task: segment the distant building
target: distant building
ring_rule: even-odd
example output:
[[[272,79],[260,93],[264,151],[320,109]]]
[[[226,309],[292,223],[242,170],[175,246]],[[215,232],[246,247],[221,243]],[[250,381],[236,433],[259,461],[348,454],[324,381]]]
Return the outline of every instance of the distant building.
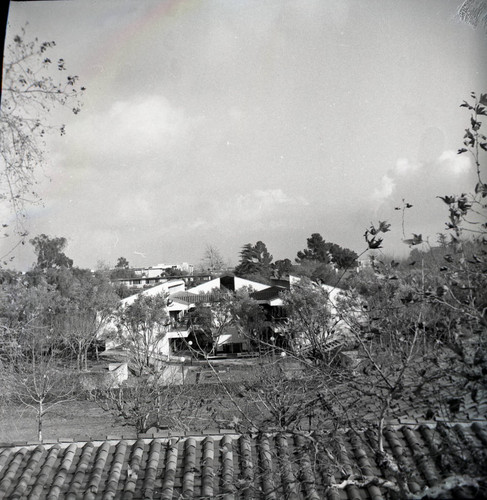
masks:
[[[135,268],[133,269],[136,275],[145,278],[151,278],[164,277],[176,271],[180,272],[186,275],[192,275],[194,272],[194,265],[184,262],[180,264],[159,264],[155,266],[151,267],[143,268]]]
[[[184,275],[171,278],[172,277],[161,277],[163,276],[151,277],[135,276],[128,278],[121,278],[116,280],[117,283],[125,285],[129,288],[133,288],[137,290],[156,286],[174,279],[183,280],[187,286],[194,286],[203,282],[211,281],[212,277],[210,274],[192,274],[190,275]]]

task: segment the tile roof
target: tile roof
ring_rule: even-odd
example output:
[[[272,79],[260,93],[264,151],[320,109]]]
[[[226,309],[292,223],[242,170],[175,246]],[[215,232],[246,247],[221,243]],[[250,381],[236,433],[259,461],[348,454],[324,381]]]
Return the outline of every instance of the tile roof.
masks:
[[[208,303],[213,301],[217,301],[221,297],[221,293],[218,291],[206,293],[200,293],[198,294],[187,291],[181,291],[170,295],[170,299],[179,301],[183,303],[190,304]]]
[[[58,499],[188,499],[192,498],[205,499],[218,498],[227,500],[244,498],[287,499],[374,499],[389,498],[387,486],[390,474],[370,451],[371,434],[348,432],[329,435],[325,445],[324,437],[283,434],[243,435],[222,432],[215,435],[151,437],[146,435],[133,439],[0,447],[0,498]],[[384,430],[385,450],[392,458],[393,465],[404,473],[403,478],[412,493],[441,484],[449,475],[472,472],[473,464],[483,466],[487,444],[487,427],[485,423],[449,426],[445,424],[388,427]]]

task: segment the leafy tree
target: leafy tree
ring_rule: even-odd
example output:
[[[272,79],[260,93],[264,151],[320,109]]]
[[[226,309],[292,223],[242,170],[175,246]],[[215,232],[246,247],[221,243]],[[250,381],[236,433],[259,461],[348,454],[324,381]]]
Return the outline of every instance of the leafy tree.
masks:
[[[297,276],[305,277],[313,281],[331,285],[336,285],[339,278],[339,276],[333,266],[316,260],[304,260],[299,264],[294,266],[293,273]]]
[[[44,234],[42,234],[30,240],[30,243],[34,246],[34,250],[37,256],[36,268],[42,269],[61,268],[61,267],[70,268],[73,266],[73,260],[66,256],[63,251],[68,243],[65,237],[50,237]]]
[[[129,269],[130,266],[128,260],[124,257],[119,257],[116,266],[115,264],[115,269]]]
[[[229,291],[214,293],[208,296],[208,302],[201,302],[190,312],[188,320],[192,331],[191,341],[194,339],[195,349],[210,355],[214,354],[218,346],[219,339],[231,329],[238,330],[249,344],[259,347],[255,340],[259,339],[265,325],[265,314],[257,302],[251,298],[252,288],[243,288],[234,293]]]
[[[212,354],[216,347],[215,340],[218,340],[218,334],[214,335],[215,330],[212,320],[212,311],[209,305],[204,303],[199,303],[187,313],[187,323],[191,332],[187,340],[192,343],[195,353]]]
[[[158,356],[160,344],[166,334],[169,320],[167,309],[167,297],[163,294],[152,296],[140,294],[131,305],[121,304],[116,314],[116,320],[119,328],[118,336],[128,353],[138,375],[151,372]]]
[[[281,295],[287,318],[281,333],[284,337],[286,344],[292,352],[299,355],[305,353],[314,359],[324,359],[327,339],[333,335],[334,321],[330,309],[329,292],[306,278],[302,278],[299,283],[293,285],[290,290],[282,293]]]
[[[356,266],[357,262],[358,256],[354,251],[340,246],[335,244],[331,244],[330,253],[331,251],[333,263],[339,268],[342,269],[347,269]]]
[[[58,292],[44,282],[34,287],[23,277],[19,275],[16,279],[9,283],[3,283],[0,288],[0,359],[3,366],[10,366],[18,372],[26,356],[30,356],[33,347],[42,340],[44,346],[53,347],[54,341],[52,330],[54,315],[62,300]]]
[[[296,260],[299,263],[306,260],[315,260],[327,264],[331,262],[331,256],[329,250],[329,245],[325,241],[322,236],[318,233],[313,233],[310,238],[307,239],[307,248],[303,250],[298,252]]]
[[[235,269],[235,275],[245,277],[258,275],[268,279],[272,273],[272,268],[271,264],[273,259],[272,255],[268,251],[266,246],[262,241],[258,241],[255,245],[248,243],[244,245],[240,253],[240,264]]]
[[[42,427],[45,416],[55,406],[72,398],[76,380],[67,374],[62,365],[64,353],[55,331],[56,312],[63,304],[63,299],[58,291],[44,281],[33,285],[25,275],[18,275],[14,280],[0,284],[0,378],[3,384],[2,393],[5,404],[17,403],[26,409],[33,411],[36,417],[38,439],[42,442]]]
[[[62,135],[65,131],[65,125],[53,126],[47,119],[51,110],[58,107],[69,106],[76,115],[80,110],[80,99],[85,87],[78,87],[78,76],[67,74],[65,60],[52,61],[49,55],[56,43],[52,41],[41,42],[36,39],[32,41],[27,41],[25,28],[5,46],[2,86],[2,103],[0,113],[0,133],[2,145],[0,157],[2,164],[0,172],[0,199],[7,202],[16,218],[15,230],[23,240],[27,234],[23,225],[27,205],[37,200],[35,188],[37,173],[44,161],[44,139],[47,133],[57,129]]]
[[[326,242],[319,233],[313,233],[310,238],[307,239],[307,248],[298,252],[296,262],[301,263],[311,260],[326,264],[333,264],[342,269],[346,269],[351,267],[356,264],[358,256],[354,251],[341,247],[334,243]]]
[[[273,266],[274,272],[274,276],[278,278],[284,277],[292,273],[294,269],[294,267],[290,259],[286,258],[284,259],[275,261]]]
[[[184,276],[185,274],[185,272],[178,268],[174,266],[168,269],[166,269],[165,274],[168,277],[177,277]]]
[[[128,297],[132,295],[137,292],[134,292],[133,288],[129,288],[125,283],[114,283],[113,286],[114,291],[117,295],[119,299],[123,299]]]
[[[209,355],[213,355],[216,351],[219,339],[235,324],[236,319],[233,314],[234,302],[234,294],[228,290],[211,294],[206,302],[200,302],[189,315],[189,320],[196,343],[195,347]]]
[[[245,287],[238,290],[235,294],[230,306],[231,316],[234,318],[236,326],[243,336],[248,339],[250,347],[259,347],[259,341],[262,340],[262,335],[267,325],[265,314],[257,301],[251,297],[253,288]]]
[[[88,368],[88,351],[95,346],[96,351],[104,328],[109,322],[119,299],[107,277],[102,273],[90,274],[72,277],[75,282],[70,299],[65,311],[57,316],[57,328],[61,337],[61,341],[76,358],[79,370]]]
[[[114,269],[110,273],[110,277],[112,280],[125,279],[129,279],[133,278],[137,275],[134,270],[130,268],[130,265],[128,261],[125,257],[119,257]],[[123,295],[123,292],[120,294]]]

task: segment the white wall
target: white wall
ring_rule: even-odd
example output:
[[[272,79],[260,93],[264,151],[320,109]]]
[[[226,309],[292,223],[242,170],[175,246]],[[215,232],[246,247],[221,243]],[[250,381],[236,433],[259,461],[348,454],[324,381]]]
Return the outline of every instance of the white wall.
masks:
[[[209,293],[215,289],[220,289],[221,283],[220,277],[210,281],[189,289],[186,291],[197,294],[202,293]],[[267,285],[248,280],[242,278],[234,277],[235,290],[237,290],[246,287],[252,287],[256,291],[260,291],[270,287]]]

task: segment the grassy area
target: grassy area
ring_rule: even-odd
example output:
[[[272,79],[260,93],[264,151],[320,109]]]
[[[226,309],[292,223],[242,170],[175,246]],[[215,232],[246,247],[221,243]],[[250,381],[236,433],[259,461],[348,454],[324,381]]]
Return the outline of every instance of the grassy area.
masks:
[[[95,402],[83,400],[77,400],[58,406],[45,416],[43,422],[43,433],[45,442],[60,439],[86,440],[95,439],[104,439],[108,435],[122,436],[131,433],[132,429],[126,426],[114,416],[102,410]],[[1,410],[0,417],[0,441],[6,443],[32,441],[37,441],[36,421],[34,413],[19,406],[10,406]]]

